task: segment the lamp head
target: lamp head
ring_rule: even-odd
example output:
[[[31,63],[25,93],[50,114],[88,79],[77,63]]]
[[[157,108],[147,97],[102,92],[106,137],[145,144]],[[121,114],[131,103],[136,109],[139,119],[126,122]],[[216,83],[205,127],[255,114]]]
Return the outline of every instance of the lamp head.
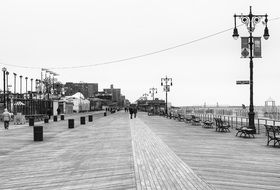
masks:
[[[269,36],[269,31],[267,27],[267,25],[264,30],[264,35],[263,36],[265,40],[268,40],[270,35]]]
[[[239,36],[237,28],[235,27],[233,31],[233,33],[232,37],[236,40],[237,40]]]

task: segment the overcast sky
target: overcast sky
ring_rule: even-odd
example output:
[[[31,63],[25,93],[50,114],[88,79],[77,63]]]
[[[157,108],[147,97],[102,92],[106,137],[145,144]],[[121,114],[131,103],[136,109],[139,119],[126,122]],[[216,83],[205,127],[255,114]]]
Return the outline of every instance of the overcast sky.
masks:
[[[209,1],[205,0],[90,0],[0,0],[0,65],[6,67],[10,73],[14,73],[32,78],[40,78],[40,68],[49,68],[60,75],[58,79],[63,82],[91,82],[99,84],[99,91],[113,83],[116,88],[121,88],[122,92],[130,101],[134,101],[145,93],[149,93],[149,88],[155,87],[159,90],[155,97],[166,98],[163,89],[160,85],[162,78],[166,76],[173,78],[173,85],[168,96],[172,104],[177,106],[194,105],[214,105],[218,102],[222,105],[249,105],[249,85],[236,85],[236,80],[249,80],[249,59],[240,59],[241,41],[232,39],[232,30],[180,47],[159,53],[131,60],[103,65],[97,64],[119,60],[150,53],[183,44],[232,28],[234,25],[233,14],[248,14],[250,4],[254,14],[268,14],[269,18],[268,28],[271,36],[269,40],[262,39],[262,58],[254,60],[254,105],[264,105],[265,100],[272,96],[278,106],[280,102],[280,63],[279,59],[280,47],[280,19],[273,19],[280,17],[279,6],[279,0],[213,0]],[[259,22],[253,36],[263,36],[264,25]],[[245,25],[238,28],[240,36],[249,36]],[[86,65],[93,65],[89,67],[61,69],[61,67],[77,67]],[[1,90],[3,85],[2,79],[0,81]],[[31,68],[21,68],[17,66],[29,67]],[[13,83],[12,75],[9,80]],[[239,19],[236,24],[241,24]],[[0,77],[3,78],[2,71]]]

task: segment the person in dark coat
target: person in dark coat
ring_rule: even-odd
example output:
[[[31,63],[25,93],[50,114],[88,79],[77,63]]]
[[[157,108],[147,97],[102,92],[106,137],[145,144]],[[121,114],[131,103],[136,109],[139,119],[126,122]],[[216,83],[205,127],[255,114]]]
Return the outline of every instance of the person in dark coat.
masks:
[[[59,107],[57,109],[57,115],[60,115],[61,111]]]
[[[137,111],[137,107],[135,107],[133,108],[134,118],[136,118]]]
[[[49,120],[51,117],[51,109],[49,108],[48,107],[47,114],[49,116]]]
[[[129,112],[131,120],[133,117],[134,109],[131,107],[129,107]]]

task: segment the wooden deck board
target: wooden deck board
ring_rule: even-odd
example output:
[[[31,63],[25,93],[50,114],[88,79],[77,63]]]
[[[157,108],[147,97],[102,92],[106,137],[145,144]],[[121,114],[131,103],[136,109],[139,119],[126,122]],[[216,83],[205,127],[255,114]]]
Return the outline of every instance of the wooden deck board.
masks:
[[[145,115],[141,115],[141,119],[149,126],[151,130],[163,140],[173,151],[201,177],[218,189],[279,189],[280,179],[280,164],[279,160],[280,156],[280,148],[266,147],[266,138],[264,134],[260,135],[256,135],[256,139],[250,138],[241,138],[235,136],[235,130],[233,130],[229,133],[216,132],[215,129],[206,129],[181,122],[176,121],[157,116],[153,117],[149,117]]]

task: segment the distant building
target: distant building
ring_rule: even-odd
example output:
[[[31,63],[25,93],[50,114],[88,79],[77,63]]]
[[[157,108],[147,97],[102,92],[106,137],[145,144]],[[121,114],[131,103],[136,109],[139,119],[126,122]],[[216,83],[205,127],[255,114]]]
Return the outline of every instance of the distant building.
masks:
[[[121,89],[114,88],[112,84],[109,89],[104,89],[104,92],[107,94],[111,94],[112,96],[112,102],[117,103],[118,106],[123,106],[124,102],[122,101],[121,94]]]
[[[94,96],[98,91],[98,83],[77,83],[67,82],[64,86],[65,91],[65,95],[68,96],[74,95],[75,93],[80,92],[84,95],[85,98],[94,97]]]

